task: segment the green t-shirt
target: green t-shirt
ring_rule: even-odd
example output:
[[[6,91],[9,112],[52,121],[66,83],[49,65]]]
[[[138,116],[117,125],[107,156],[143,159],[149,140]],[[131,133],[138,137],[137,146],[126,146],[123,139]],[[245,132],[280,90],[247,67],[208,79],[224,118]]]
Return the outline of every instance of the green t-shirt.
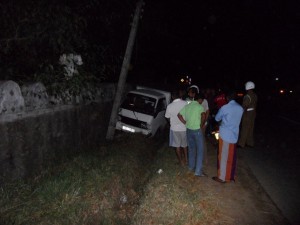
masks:
[[[186,128],[193,130],[195,130],[200,129],[201,119],[201,115],[204,111],[205,113],[203,106],[196,101],[192,101],[191,103],[187,105],[182,109],[180,110],[179,114],[182,115],[186,122]]]

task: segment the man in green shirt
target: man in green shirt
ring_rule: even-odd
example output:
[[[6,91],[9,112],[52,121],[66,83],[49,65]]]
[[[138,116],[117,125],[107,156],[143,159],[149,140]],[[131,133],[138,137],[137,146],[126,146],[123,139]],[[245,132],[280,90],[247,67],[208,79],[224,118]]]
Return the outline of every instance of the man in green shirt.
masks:
[[[206,175],[202,171],[203,151],[204,147],[203,140],[203,134],[201,129],[203,128],[205,121],[205,112],[203,107],[198,101],[198,94],[196,93],[193,101],[192,102],[179,111],[178,116],[179,120],[186,125],[187,130],[188,152],[188,166],[191,171],[195,171],[195,175],[201,177]]]

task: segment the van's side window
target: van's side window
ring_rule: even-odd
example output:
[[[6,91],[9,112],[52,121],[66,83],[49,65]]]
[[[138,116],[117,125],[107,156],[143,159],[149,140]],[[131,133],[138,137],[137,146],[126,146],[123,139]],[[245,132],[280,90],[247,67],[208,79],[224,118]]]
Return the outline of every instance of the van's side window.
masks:
[[[155,111],[159,112],[166,109],[166,100],[164,99],[159,99],[157,107],[157,110]]]

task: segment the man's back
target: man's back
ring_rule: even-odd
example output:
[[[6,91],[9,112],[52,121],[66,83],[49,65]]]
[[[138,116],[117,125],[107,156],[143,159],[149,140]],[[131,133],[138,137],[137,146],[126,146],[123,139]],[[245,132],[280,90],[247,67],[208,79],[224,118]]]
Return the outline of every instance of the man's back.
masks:
[[[256,109],[257,101],[257,96],[254,91],[248,91],[248,92],[244,97],[243,103],[243,107],[247,110],[248,109],[252,109],[252,110]]]
[[[171,130],[178,131],[185,131],[186,129],[185,125],[179,120],[177,116],[179,112],[187,103],[186,101],[179,99],[175,99],[174,101],[167,106],[167,108],[165,116],[166,118],[170,118]]]
[[[186,127],[193,130],[200,129],[201,121],[202,112],[203,113],[205,112],[203,106],[196,101],[192,101],[192,102],[185,106],[180,112],[180,113],[186,121]]]
[[[223,139],[230,143],[236,143],[238,139],[239,130],[239,126],[243,112],[243,109],[236,101],[232,100],[227,104],[222,107],[219,111],[216,116],[216,120],[218,121],[222,120],[222,122],[220,128],[220,134]]]

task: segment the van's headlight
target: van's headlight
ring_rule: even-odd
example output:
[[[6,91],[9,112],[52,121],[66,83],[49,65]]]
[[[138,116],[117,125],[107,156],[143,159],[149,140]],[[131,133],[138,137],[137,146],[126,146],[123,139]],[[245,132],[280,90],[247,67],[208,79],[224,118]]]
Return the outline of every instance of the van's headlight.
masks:
[[[135,129],[125,126],[122,126],[122,130],[128,131],[134,133],[135,131]]]
[[[141,122],[141,128],[143,129],[147,129],[148,127],[146,122]]]

